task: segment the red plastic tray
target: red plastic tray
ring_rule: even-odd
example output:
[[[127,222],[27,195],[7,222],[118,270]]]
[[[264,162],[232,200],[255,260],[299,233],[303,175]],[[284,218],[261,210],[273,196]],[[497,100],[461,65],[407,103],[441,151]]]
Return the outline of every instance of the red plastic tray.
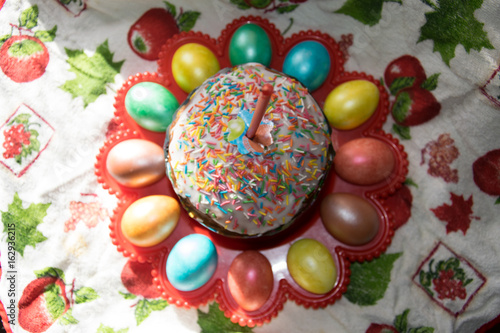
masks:
[[[150,262],[153,266],[153,281],[161,291],[163,298],[180,307],[197,307],[215,299],[224,313],[234,322],[252,327],[268,322],[279,313],[288,298],[305,307],[320,308],[334,303],[346,290],[349,283],[350,262],[370,260],[381,255],[390,243],[394,232],[391,211],[382,204],[382,200],[401,186],[406,177],[408,162],[403,146],[394,138],[381,129],[386,119],[389,109],[388,95],[383,86],[371,76],[364,73],[344,72],[342,55],[335,40],[329,35],[316,31],[305,31],[284,39],[274,25],[262,18],[249,16],[240,18],[227,25],[217,40],[198,32],[181,33],[173,37],[163,47],[158,62],[158,73],[140,73],[130,78],[117,93],[115,105],[115,122],[119,124],[118,131],[105,142],[98,155],[95,170],[99,182],[119,199],[110,224],[112,242],[125,257],[142,262]],[[175,50],[186,43],[199,43],[211,49],[218,59],[221,68],[231,66],[228,53],[230,37],[239,27],[247,23],[253,23],[263,27],[272,42],[273,55],[270,67],[280,71],[287,53],[295,44],[308,40],[314,40],[325,46],[331,56],[331,70],[323,85],[311,93],[322,107],[329,92],[341,83],[356,79],[364,79],[376,84],[380,92],[380,101],[377,109],[370,119],[356,129],[345,131],[332,130],[332,141],[335,151],[345,142],[362,137],[372,137],[387,143],[396,158],[396,164],[392,175],[383,182],[370,186],[357,186],[342,180],[332,169],[318,198],[301,219],[278,235],[253,239],[237,240],[225,237],[210,231],[192,219],[182,210],[179,222],[173,233],[160,244],[147,248],[135,247],[122,236],[120,225],[121,217],[128,206],[141,197],[154,194],[162,194],[177,197],[167,177],[152,185],[143,188],[133,189],[121,186],[107,172],[105,163],[109,150],[119,142],[133,138],[140,138],[152,141],[163,147],[165,134],[148,131],[137,125],[127,114],[124,104],[125,94],[135,83],[147,81],[159,83],[172,92],[180,103],[188,96],[176,84],[170,70],[171,62]],[[379,214],[380,224],[378,233],[372,241],[362,246],[349,246],[333,238],[324,227],[319,214],[319,204],[324,196],[334,192],[348,192],[362,196],[372,204]],[[169,252],[179,239],[194,232],[208,236],[213,241],[218,253],[218,265],[213,277],[204,285],[195,291],[181,292],[171,286],[166,275],[166,262]],[[241,309],[232,297],[227,284],[228,269],[233,259],[241,252],[250,249],[257,250],[268,258],[273,268],[274,286],[270,298],[259,310],[249,312]],[[293,242],[303,238],[313,238],[325,245],[330,251],[337,267],[338,276],[333,290],[326,294],[318,295],[305,291],[293,280],[288,271],[286,261],[287,250]]]

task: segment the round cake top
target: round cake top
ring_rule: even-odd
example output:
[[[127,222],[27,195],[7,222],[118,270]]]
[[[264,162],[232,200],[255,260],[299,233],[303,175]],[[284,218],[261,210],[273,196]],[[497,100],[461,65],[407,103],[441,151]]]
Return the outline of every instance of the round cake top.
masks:
[[[330,167],[333,156],[327,122],[319,106],[305,88],[294,79],[256,63],[251,63],[222,70],[195,89],[178,110],[167,132],[166,146],[167,172],[173,187],[190,216],[212,229],[217,230],[223,229],[231,233],[251,236],[260,235],[287,225],[313,201]],[[261,89],[267,82],[274,87],[267,109],[254,137],[250,139],[245,135],[251,122]]]

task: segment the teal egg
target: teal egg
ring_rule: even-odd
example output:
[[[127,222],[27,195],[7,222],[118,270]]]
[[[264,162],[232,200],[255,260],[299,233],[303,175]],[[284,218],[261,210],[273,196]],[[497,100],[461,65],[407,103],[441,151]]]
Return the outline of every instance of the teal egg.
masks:
[[[314,41],[306,41],[297,44],[289,51],[285,58],[282,71],[286,74],[295,78],[311,91],[313,91],[320,87],[326,79],[329,73],[331,65],[330,56],[328,51],[321,43]]]
[[[142,82],[136,84],[129,89],[125,97],[125,107],[128,113],[138,125],[148,130],[156,132],[164,132],[172,121],[173,115],[179,106],[177,99],[168,89],[159,84],[151,82]]]
[[[212,241],[206,236],[199,234],[191,234],[179,240],[172,249],[167,259],[166,268],[167,278],[174,288],[181,291],[191,291],[200,288],[208,282],[214,273],[217,267],[218,257],[216,249]]]
[[[242,26],[235,31],[230,41],[229,48],[229,55],[232,66],[253,62],[254,62],[269,66],[272,56],[272,51],[271,42],[265,30],[256,24],[249,23]]]

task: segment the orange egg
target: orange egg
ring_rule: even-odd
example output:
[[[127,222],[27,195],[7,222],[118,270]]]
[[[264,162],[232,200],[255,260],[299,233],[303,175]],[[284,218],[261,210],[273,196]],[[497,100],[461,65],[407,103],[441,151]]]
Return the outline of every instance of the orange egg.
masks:
[[[174,198],[164,195],[151,195],[137,200],[126,209],[121,220],[121,230],[125,238],[131,243],[138,246],[145,247],[153,246],[158,244],[168,237],[174,230],[178,222],[180,215],[180,207],[178,203]]]

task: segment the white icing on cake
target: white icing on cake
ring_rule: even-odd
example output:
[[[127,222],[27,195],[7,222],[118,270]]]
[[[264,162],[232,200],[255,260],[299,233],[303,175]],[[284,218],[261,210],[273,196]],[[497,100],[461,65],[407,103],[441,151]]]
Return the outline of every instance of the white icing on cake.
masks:
[[[223,70],[206,81],[190,95],[188,99],[179,109],[167,132],[166,151],[167,173],[173,187],[190,216],[212,229],[250,236],[260,235],[288,225],[313,200],[329,169],[333,156],[327,122],[320,108],[312,97],[299,82],[281,73],[272,71],[259,64],[253,63]],[[261,88],[267,82],[275,87],[257,137],[252,141],[269,143],[269,133],[273,142],[264,148],[263,154],[254,153],[242,154],[237,145],[229,142],[228,123],[242,117],[244,113],[253,113]],[[233,139],[238,136],[237,132],[230,135]],[[239,136],[243,139],[247,128]]]

